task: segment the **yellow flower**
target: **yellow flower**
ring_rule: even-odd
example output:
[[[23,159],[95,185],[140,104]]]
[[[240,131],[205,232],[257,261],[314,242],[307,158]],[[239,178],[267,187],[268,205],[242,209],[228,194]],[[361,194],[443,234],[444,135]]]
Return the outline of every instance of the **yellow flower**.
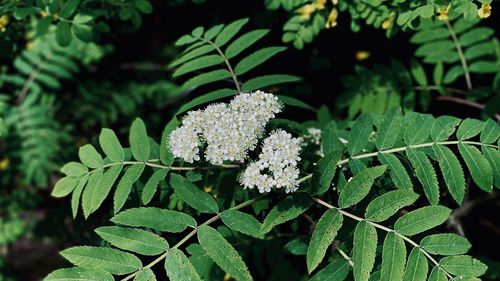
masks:
[[[443,7],[438,10],[439,15],[438,18],[438,19],[444,21],[449,19],[448,14],[451,7],[451,4],[449,4],[445,7]]]
[[[338,4],[338,0],[331,0],[331,1],[333,5],[337,5]]]
[[[338,10],[335,8],[333,8],[330,13],[325,24],[325,27],[328,28],[334,27],[337,26]]]
[[[40,11],[41,18],[42,17],[47,17],[48,15],[48,13],[47,12],[42,10],[43,11]]]
[[[356,51],[355,55],[355,59],[358,61],[362,61],[368,59],[370,56],[371,55],[370,52],[362,50],[358,50],[360,51]]]
[[[326,0],[316,0],[314,4],[315,8],[319,10],[325,9]]]
[[[393,11],[388,18],[382,23],[382,28],[385,29],[389,29],[392,25],[394,21],[395,17],[396,14]]]
[[[4,15],[0,17],[0,32],[5,32],[6,30],[6,26],[8,25],[9,21],[9,17],[6,15]]]
[[[206,193],[211,193],[213,190],[212,186],[206,186],[205,185],[204,190]]]
[[[10,165],[10,161],[7,157],[6,159],[1,159],[0,162],[0,170],[6,170],[9,166]]]
[[[315,12],[316,10],[316,6],[313,4],[306,4],[299,9],[298,12],[300,14],[300,18],[302,21],[306,21],[310,19],[311,14]]]
[[[483,3],[481,7],[482,8],[479,8],[477,12],[479,17],[482,18],[488,18],[491,14],[491,5],[487,3]]]

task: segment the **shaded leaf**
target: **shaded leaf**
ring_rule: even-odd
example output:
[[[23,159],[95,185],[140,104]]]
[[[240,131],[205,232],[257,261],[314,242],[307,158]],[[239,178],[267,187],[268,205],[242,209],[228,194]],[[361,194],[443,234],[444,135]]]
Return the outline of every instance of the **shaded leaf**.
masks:
[[[142,207],[138,208],[134,208],[125,210],[112,217],[110,221],[122,225],[136,227],[145,227],[154,229],[159,231],[176,233],[184,231],[188,227],[196,227],[197,225],[195,220],[187,214],[181,212],[157,208],[155,207]]]

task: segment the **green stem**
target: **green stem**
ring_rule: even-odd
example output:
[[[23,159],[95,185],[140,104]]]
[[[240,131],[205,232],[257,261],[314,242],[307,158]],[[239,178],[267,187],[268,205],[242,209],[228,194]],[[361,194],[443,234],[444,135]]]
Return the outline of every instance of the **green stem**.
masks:
[[[161,161],[158,159],[150,159],[152,160],[144,161],[126,161],[116,162],[108,164],[102,166],[103,169],[106,168],[113,166],[120,165],[130,165],[143,164],[147,166],[163,169],[169,169],[175,171],[188,171],[198,169],[207,169],[212,168],[212,166],[206,167],[189,167],[169,166],[153,163]],[[228,168],[240,168],[240,164],[214,164],[213,167]]]
[[[161,255],[157,258],[145,266],[133,273],[125,277],[122,281],[130,280],[136,276],[140,271],[146,268],[150,268],[157,264],[166,258],[171,249],[177,249],[185,243],[191,238],[196,235],[200,227],[203,226],[208,225],[220,219],[220,214],[217,214],[200,225],[194,229],[189,233],[181,240],[171,248],[167,250]],[[229,209],[230,210],[238,210],[248,206],[254,203],[262,198],[262,195],[253,199],[244,202]]]
[[[363,218],[359,217],[344,210],[334,206],[318,198],[312,197],[313,200],[319,204],[324,206],[330,209],[335,209],[339,211],[343,215],[350,218],[360,222],[365,221],[375,227],[389,233],[392,232],[394,233],[413,246],[417,248],[436,266],[442,269],[449,278],[453,278],[447,271],[443,269],[437,261],[426,251],[417,243],[405,236],[398,233],[394,230],[374,222],[372,222]]]
[[[437,142],[423,143],[424,144],[411,145],[390,149],[373,152],[364,154],[357,155],[346,159],[344,159],[338,162],[338,165],[342,165],[348,163],[350,159],[360,159],[374,157],[378,155],[379,153],[386,154],[394,153],[404,151],[409,148],[416,148],[429,147],[435,144],[442,145],[453,145],[461,143],[466,144],[481,146],[487,146],[495,148],[498,148],[498,146],[490,144],[484,144],[480,142],[468,141],[435,141]]]
[[[455,46],[462,65],[463,71],[464,69],[464,74],[468,90],[470,91],[472,88],[472,84],[470,75],[469,70],[465,56],[455,31],[449,22],[446,19],[445,23],[454,43]]]
[[[211,45],[218,53],[223,59],[226,66],[231,75],[233,81],[238,92],[239,94],[241,91],[241,87],[235,72],[232,67],[228,59],[224,54],[223,52],[215,42],[199,37],[195,37],[198,39],[202,41]]]

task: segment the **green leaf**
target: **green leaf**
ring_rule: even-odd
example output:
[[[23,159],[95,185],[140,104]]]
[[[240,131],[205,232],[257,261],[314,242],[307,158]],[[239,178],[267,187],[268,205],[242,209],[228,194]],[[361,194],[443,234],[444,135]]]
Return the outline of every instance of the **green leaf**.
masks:
[[[217,36],[224,27],[224,24],[220,24],[215,26],[214,26],[210,28],[210,29],[206,31],[204,35],[204,39],[209,40],[213,39],[216,35]]]
[[[67,0],[69,1],[65,2],[60,14],[61,17],[65,19],[68,19],[76,10],[80,2],[80,0]]]
[[[363,170],[356,175],[344,186],[340,192],[338,203],[341,208],[346,208],[358,203],[368,194],[373,184],[375,179],[381,176],[386,170],[386,165],[371,167]]]
[[[139,229],[129,228],[114,226],[105,226],[95,229],[95,232],[104,240],[108,242],[112,245],[118,248],[144,255],[157,255],[162,253],[169,248],[166,240],[159,236],[151,232]]]
[[[439,85],[441,85],[443,80],[444,73],[444,69],[443,64],[442,62],[438,62],[440,63],[436,64],[435,69],[434,67],[433,78],[434,84]]]
[[[340,141],[339,136],[339,131],[337,125],[335,121],[330,121],[323,127],[323,131],[321,135],[321,148],[322,148],[325,155],[329,154],[335,150],[340,149],[338,148],[344,147],[344,144]]]
[[[234,90],[230,89],[220,89],[214,91],[195,98],[190,101],[182,106],[181,107],[176,113],[176,115],[178,115],[188,111],[200,105],[207,104],[205,103],[213,102],[217,100],[236,95],[238,93]]]
[[[433,268],[430,275],[429,276],[428,281],[448,281],[448,279],[444,270],[436,266],[436,267]]]
[[[426,196],[431,204],[435,205],[439,203],[439,188],[436,173],[429,159],[425,153],[411,148],[406,149],[406,153],[412,165],[415,170],[415,174],[422,185]]]
[[[93,17],[91,15],[81,14],[76,14],[73,20],[73,24],[74,23],[78,25],[80,25],[89,24],[93,19]]]
[[[93,189],[92,198],[92,207],[91,211],[93,212],[98,209],[110,192],[113,185],[122,171],[123,165],[116,165],[111,167],[108,171],[105,172],[99,181],[97,188]]]
[[[200,244],[210,258],[224,271],[237,280],[253,280],[247,267],[238,253],[225,239],[218,231],[206,225],[202,225],[199,229],[197,236]]]
[[[91,42],[93,34],[92,33],[92,29],[89,25],[85,24],[76,24],[76,23],[71,26],[71,30],[74,36],[83,41],[84,42]]]
[[[156,277],[154,273],[151,269],[147,268],[140,270],[138,274],[135,276],[134,281],[157,281]]]
[[[136,6],[138,10],[142,13],[147,14],[151,14],[153,10],[153,6],[152,5],[149,1],[145,0],[136,0],[135,3]]]
[[[382,253],[381,276],[380,281],[393,281],[402,280],[405,267],[406,255],[406,248],[405,243],[402,238],[393,232],[389,232],[384,240]]]
[[[65,177],[61,179],[55,184],[53,191],[52,189],[52,191],[51,196],[56,197],[58,198],[67,196],[69,194],[74,190],[77,185],[79,181],[79,178],[73,177]]]
[[[197,225],[195,220],[190,216],[181,212],[151,207],[141,207],[139,208],[134,208],[125,210],[119,213],[112,218],[111,221],[117,224],[134,227],[142,227],[151,228],[159,231],[166,232],[176,233],[184,231],[188,227],[196,227]]]
[[[452,274],[461,276],[472,277],[478,277],[484,274],[488,267],[478,260],[466,255],[462,255],[460,256],[451,256],[442,258],[439,262],[443,269],[447,271]]]
[[[69,23],[64,21],[59,21],[57,25],[56,34],[56,39],[59,45],[63,47],[64,47],[68,46],[71,42],[72,39],[70,27],[71,27]]]
[[[365,221],[360,221],[357,225],[354,232],[353,259],[354,264],[353,271],[354,276],[356,281],[365,281],[369,280],[370,274],[372,270],[374,265],[377,243],[377,234],[376,229],[372,225]]]
[[[166,176],[168,172],[168,169],[160,169],[154,172],[154,173],[149,179],[145,185],[142,192],[142,201],[144,205],[147,205],[152,199],[156,191],[159,184]]]
[[[434,119],[432,115],[426,114],[418,114],[407,127],[404,138],[406,144],[410,145],[414,145],[419,144],[425,142],[428,138],[434,123]]]
[[[328,190],[330,186],[336,171],[339,160],[342,155],[343,149],[339,149],[331,152],[326,155],[318,161],[313,174],[313,183],[311,189],[311,194],[315,195],[322,194]]]
[[[294,193],[288,196],[277,204],[269,213],[264,220],[260,230],[260,235],[267,233],[273,229],[276,226],[284,223],[294,219],[303,213],[312,206],[313,202],[307,193]]]
[[[485,157],[488,161],[492,168],[494,175],[494,185],[498,188],[500,188],[500,151],[496,150],[496,149],[484,146],[482,146],[482,151]]]
[[[428,263],[425,256],[419,249],[415,247],[412,250],[408,258],[405,273],[404,271],[403,281],[424,281],[427,279],[428,267]]]
[[[108,272],[102,270],[76,267],[72,268],[68,268],[60,269],[54,271],[42,280],[44,281],[114,281],[113,276]]]
[[[472,29],[463,34],[459,37],[459,42],[462,47],[466,47],[472,45],[476,43],[484,40],[488,38],[492,35],[494,34],[494,30],[490,28],[486,27],[476,27]]]
[[[378,158],[381,163],[387,166],[392,180],[398,189],[406,189],[410,190],[413,189],[413,184],[405,168],[402,164],[398,157],[392,154],[388,153],[382,153],[378,152]]]
[[[336,209],[329,209],[323,214],[318,222],[314,231],[312,235],[310,243],[307,250],[307,264],[308,272],[310,273],[320,264],[324,257],[326,253],[327,249],[334,240],[336,236],[339,229],[341,228],[343,219],[341,213]]]
[[[99,142],[102,149],[108,158],[113,162],[119,162],[124,160],[124,152],[123,148],[114,132],[111,129],[103,128],[99,137]]]
[[[169,183],[174,190],[176,196],[185,202],[190,206],[199,211],[205,213],[217,213],[219,209],[217,204],[213,197],[209,194],[200,189],[188,180],[185,178],[177,174],[171,174]]]
[[[139,179],[143,172],[145,168],[145,164],[135,164],[128,168],[125,172],[118,184],[114,196],[114,214],[118,213],[124,205],[131,191],[133,184]]]
[[[398,139],[400,127],[401,127],[401,112],[399,108],[391,108],[384,116],[383,120],[378,131],[376,141],[375,143],[378,149],[379,150],[383,150],[388,148],[392,148]]]
[[[94,169],[101,167],[103,163],[103,161],[102,157],[92,145],[88,144],[87,144],[83,146],[82,146],[79,151],[79,157],[82,163],[88,167]]]
[[[222,218],[223,223],[231,229],[254,237],[258,237],[261,226],[261,224],[256,218],[251,215],[235,210],[226,210],[220,214],[221,220]]]
[[[292,97],[280,95],[276,95],[279,99],[282,102],[286,105],[300,108],[309,110],[315,112],[316,112],[316,109],[315,109],[306,103],[302,101]]]
[[[82,176],[88,172],[88,170],[87,166],[77,162],[70,162],[66,164],[61,168],[61,172],[68,176],[77,177],[78,177]]]
[[[180,123],[176,117],[173,117],[167,124],[164,128],[163,132],[162,133],[160,149],[160,160],[162,164],[169,166],[174,162],[174,157],[170,150],[168,145],[167,144],[170,133],[177,128],[180,124]]]
[[[464,237],[456,234],[448,233],[438,234],[430,235],[426,237],[420,242],[420,246],[428,252],[432,254],[441,255],[457,255],[466,253],[470,249],[471,245],[468,240]]]
[[[76,247],[68,248],[60,253],[65,259],[78,266],[104,270],[113,274],[120,275],[128,274],[137,270],[142,267],[141,261],[134,255],[110,248],[100,247],[78,246]]]
[[[394,226],[396,232],[402,235],[411,236],[425,231],[440,225],[446,221],[449,217],[451,213],[450,209],[443,206],[435,205],[437,206],[428,206],[417,209],[406,214],[397,220]]]
[[[346,279],[350,268],[348,262],[342,259],[337,259],[329,264],[312,277],[309,281],[342,281]]]
[[[235,40],[226,48],[225,53],[226,59],[230,59],[234,57],[251,46],[267,34],[270,31],[266,29],[259,29],[248,32],[239,37]]]
[[[174,281],[201,281],[201,279],[193,266],[188,258],[184,254],[183,252],[177,249],[173,249],[169,251],[166,257],[164,266],[168,276],[169,280]]]
[[[231,40],[241,29],[248,21],[248,18],[245,18],[238,20],[231,23],[226,26],[219,34],[216,38],[215,40],[215,44],[220,47],[222,46]]]
[[[170,64],[170,67],[174,67],[181,64],[191,60],[195,58],[208,53],[216,49],[211,45],[203,45],[201,46],[196,48],[184,54],[179,58]]]
[[[189,34],[187,34],[182,36],[175,42],[175,46],[180,46],[190,44],[198,40],[194,37]]]
[[[482,189],[487,192],[489,192],[492,190],[493,180],[493,174],[492,169],[488,161],[481,153],[477,148],[470,145],[459,143],[458,145],[459,151],[467,166],[475,183]]]
[[[232,77],[228,70],[224,69],[218,69],[209,72],[203,73],[194,77],[193,77],[184,83],[182,87],[185,89],[189,89],[195,87],[199,87],[203,85],[222,80]]]
[[[477,62],[473,62],[470,66],[469,69],[471,73],[498,73],[500,67],[499,67],[497,62],[485,61],[475,61]]]
[[[461,121],[460,119],[455,117],[449,116],[439,116],[435,121],[431,130],[431,136],[432,140],[437,141],[444,141],[448,139],[455,131],[455,129]]]
[[[77,185],[72,194],[71,203],[73,218],[76,218],[76,216],[78,212],[78,208],[80,201],[81,196],[85,186],[89,178],[89,177],[88,173],[80,178],[78,185]]]
[[[372,132],[372,122],[369,115],[363,114],[355,121],[352,127],[351,132],[349,139],[349,143],[347,145],[348,151],[351,156],[354,156],[367,146],[369,139],[369,137]]]
[[[98,187],[100,181],[103,175],[103,173],[102,169],[97,169],[99,170],[94,170],[90,176],[87,184],[83,192],[82,197],[82,206],[84,217],[87,218],[92,213],[93,199],[94,193],[95,191]]]
[[[219,55],[205,55],[207,56],[202,56],[192,60],[184,64],[178,68],[177,69],[172,75],[174,78],[191,72],[209,67],[219,64],[220,64],[224,62],[224,58]]]
[[[418,85],[423,86],[427,86],[428,84],[427,78],[424,70],[421,64],[417,62],[418,61],[412,59],[410,62],[410,69],[413,76]]]
[[[284,74],[274,74],[270,75],[265,75],[252,78],[242,84],[242,91],[250,91],[259,89],[263,89],[269,86],[273,86],[278,84],[282,84],[301,81],[301,78],[296,76]]]
[[[464,120],[463,120],[458,129],[456,133],[457,138],[460,140],[464,140],[469,139],[479,134],[481,131],[484,125],[482,121],[475,119],[468,118]]]
[[[132,124],[130,129],[129,140],[131,147],[132,153],[134,157],[137,161],[147,161],[149,157],[150,151],[149,140],[144,122],[140,118],[136,118]]]
[[[480,137],[480,142],[484,144],[494,143],[500,136],[500,127],[494,120],[490,119],[488,119],[484,124]]]
[[[446,74],[443,81],[443,84],[450,84],[454,82],[457,78],[464,75],[464,73],[463,68],[459,65],[455,65],[457,66],[452,67]]]
[[[38,10],[34,7],[16,7],[16,8],[13,13],[14,18],[18,20],[21,20],[26,18],[27,16],[32,15],[38,12]]]
[[[447,186],[450,193],[454,199],[459,205],[462,203],[465,193],[466,185],[464,175],[461,164],[453,152],[447,147],[443,145],[433,144],[433,150],[437,158],[445,181]]]
[[[258,50],[239,61],[239,62],[235,67],[235,72],[237,75],[241,75],[251,70],[270,59],[270,58],[283,51],[286,50],[286,47],[268,47]]]
[[[366,209],[365,214],[365,218],[371,221],[376,222],[380,222],[386,220],[392,216],[400,209],[404,207],[408,206],[412,204],[417,200],[419,196],[412,191],[408,190],[394,190],[381,195],[377,197],[371,201]]]

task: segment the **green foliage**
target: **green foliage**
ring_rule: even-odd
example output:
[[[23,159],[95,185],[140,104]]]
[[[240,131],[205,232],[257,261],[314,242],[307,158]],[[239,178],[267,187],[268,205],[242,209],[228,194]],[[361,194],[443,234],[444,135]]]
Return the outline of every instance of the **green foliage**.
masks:
[[[313,42],[322,29],[348,23],[355,33],[364,25],[385,29],[389,37],[401,32],[410,32],[412,43],[418,44],[415,57],[380,65],[354,66],[354,74],[342,77],[343,89],[334,89],[336,102],[318,109],[293,96],[273,94],[287,89],[281,85],[303,80],[290,74],[267,74],[272,58],[287,51],[287,47],[259,44],[273,41],[267,18],[280,19],[274,11],[208,27],[197,27],[151,57],[160,63],[116,62],[102,61],[115,48],[123,48],[117,39],[121,31],[130,32],[141,25],[141,16],[153,13],[153,0],[120,0],[0,1],[0,47],[13,44],[4,57],[13,59],[0,69],[0,182],[3,188],[0,192],[0,267],[3,271],[5,251],[27,231],[34,229],[29,209],[37,204],[25,199],[33,194],[47,195],[71,202],[68,207],[42,215],[55,221],[65,221],[64,227],[50,227],[54,233],[71,232],[74,246],[60,252],[70,267],[53,271],[43,280],[155,280],[166,274],[170,280],[473,280],[495,276],[487,269],[488,259],[467,255],[474,242],[447,229],[449,225],[462,232],[452,208],[467,208],[471,197],[485,197],[500,187],[500,128],[495,110],[500,76],[489,79],[498,72],[499,46],[493,29],[478,24],[477,17],[487,17],[489,1],[463,0],[449,4],[442,1],[374,1],[268,0],[264,3],[269,10],[284,9],[290,18],[284,25],[282,40],[300,49]],[[193,164],[175,156],[170,134],[182,124],[195,140],[180,139],[181,145],[199,144],[195,153],[205,154],[211,141],[207,131],[221,131],[216,121],[211,129],[198,127],[195,118],[197,108],[255,90],[269,91],[284,108],[254,132],[256,140],[243,161],[224,160],[216,164],[202,157]],[[274,166],[266,164],[294,150],[280,141],[270,150],[267,134],[285,129],[300,146],[300,158],[286,159]],[[466,113],[463,119],[434,112],[437,102],[455,101],[476,108],[480,114]],[[263,102],[238,110],[244,111],[231,129],[240,130],[267,104]],[[289,93],[311,93],[306,78],[304,84]],[[157,5],[163,9],[185,4],[182,0]],[[279,166],[296,169],[296,174],[279,173]],[[228,145],[241,135],[220,136]],[[257,189],[243,182],[246,176],[256,183]],[[458,88],[460,75],[464,76],[466,89]],[[322,102],[317,95],[307,100],[317,105]],[[155,25],[158,14],[154,14],[146,26]],[[256,164],[258,174],[246,174]],[[15,192],[25,194],[16,199],[10,195]],[[34,231],[25,237],[44,235]],[[75,222],[69,224],[70,210]],[[318,120],[308,120],[313,112]],[[34,188],[48,186],[48,190]]]
[[[433,64],[442,63],[446,66],[446,70],[442,80],[443,85],[449,85],[456,81],[456,79],[462,76],[469,76],[469,72],[474,74],[497,73],[500,67],[498,54],[499,46],[498,40],[494,36],[494,30],[487,27],[475,27],[478,23],[477,19],[472,21],[462,18],[450,22],[446,21],[439,21],[435,22],[427,21],[423,21],[418,32],[413,35],[410,42],[419,45],[415,53],[416,56],[423,58],[424,62]],[[472,85],[468,84],[469,90]]]

